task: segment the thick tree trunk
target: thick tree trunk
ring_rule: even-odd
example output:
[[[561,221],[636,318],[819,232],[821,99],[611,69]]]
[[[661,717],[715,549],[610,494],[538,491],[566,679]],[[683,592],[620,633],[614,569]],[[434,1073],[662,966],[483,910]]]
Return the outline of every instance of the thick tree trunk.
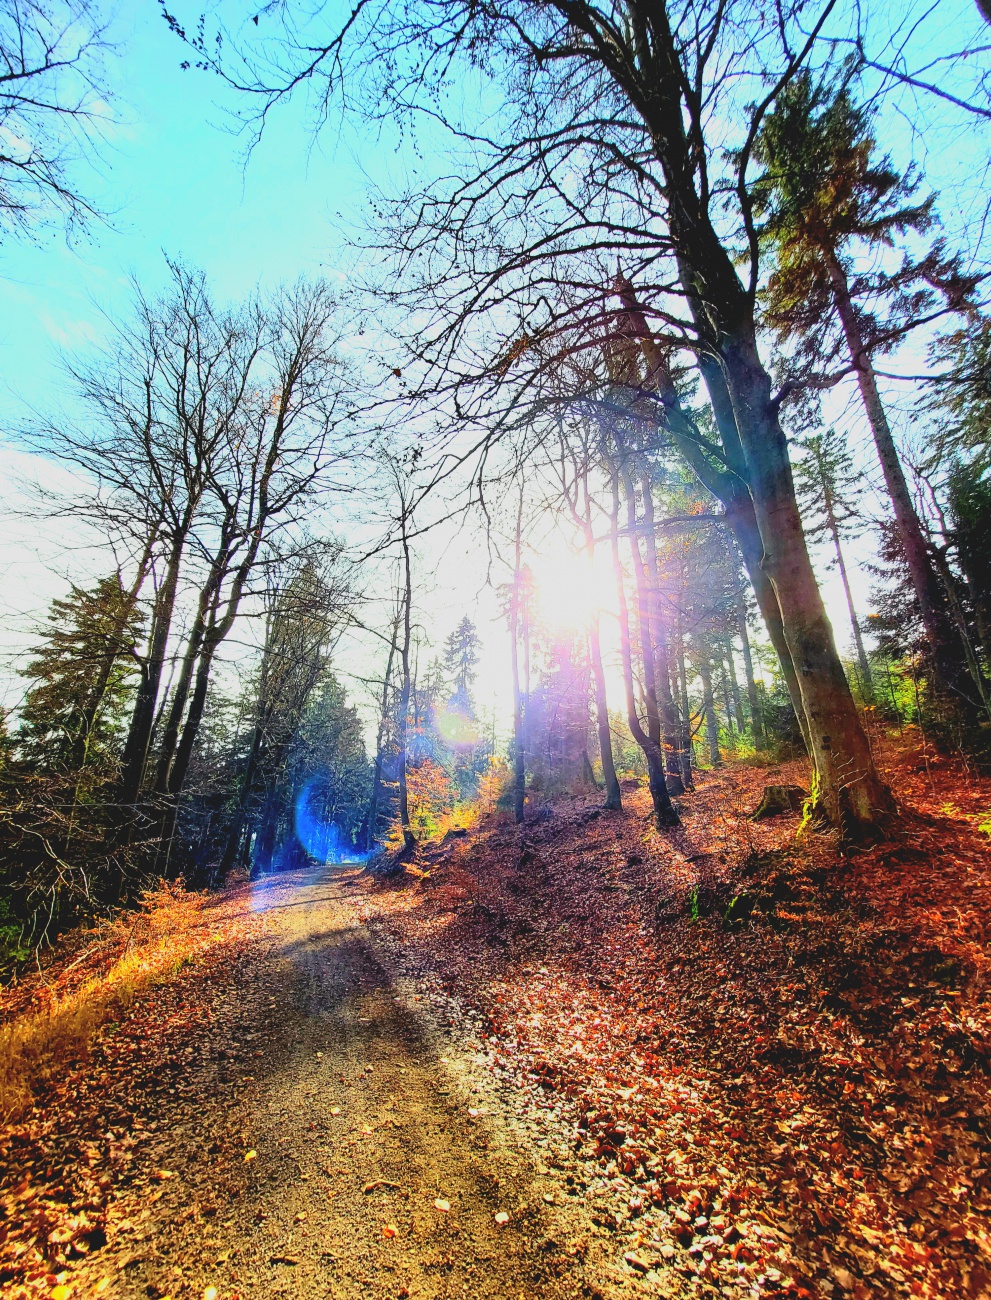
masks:
[[[169,707],[166,724],[161,739],[155,777],[155,791],[166,794],[170,788],[170,775],[182,727],[183,718],[197,663],[212,615],[215,616],[223,559],[212,566],[200,593],[195,617],[187,639],[180,672]]]
[[[874,372],[850,295],[846,272],[832,250],[823,250],[838,314],[842,324],[894,514],[896,528],[919,605],[941,693],[972,710],[981,707],[983,693],[969,671],[965,651],[949,613],[941,582],[913,502],[878,389]]]
[[[679,819],[671,803],[665,780],[663,757],[659,744],[655,744],[644,730],[637,713],[633,674],[629,613],[619,546],[619,472],[615,464],[609,463],[612,488],[612,506],[610,514],[612,556],[618,596],[620,638],[628,723],[632,736],[644,754],[656,823],[659,829],[679,825]]]
[[[755,340],[748,332],[722,342],[721,354],[748,463],[748,476],[764,553],[763,567],[777,594],[785,634],[799,680],[815,765],[814,805],[851,840],[875,834],[879,821],[894,810],[890,792],[876,772],[868,740],[842,667],[806,546],[785,439],[771,398],[770,380],[757,355]]]
[[[842,668],[808,554],[795,495],[786,442],[771,395],[770,379],[757,354],[753,309],[727,253],[699,206],[691,187],[672,192],[672,232],[679,243],[681,280],[701,339],[705,344],[698,361],[711,401],[729,472],[747,488],[758,537],[748,529],[742,491],[726,503],[727,516],[751,575],[760,570],[774,588],[786,652],[781,665],[790,689],[801,692],[796,711],[815,769],[814,792],[817,808],[851,840],[872,836],[894,807],[890,792],[876,772],[868,740]],[[754,588],[763,614],[765,597],[754,577]],[[664,364],[658,346],[651,340],[654,355]],[[777,635],[769,621],[768,632],[775,644]]]

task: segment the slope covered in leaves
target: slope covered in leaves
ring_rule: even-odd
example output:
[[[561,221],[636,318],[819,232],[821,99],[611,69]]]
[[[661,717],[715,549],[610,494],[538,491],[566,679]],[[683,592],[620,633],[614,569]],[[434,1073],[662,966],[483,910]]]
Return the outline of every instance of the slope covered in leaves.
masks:
[[[624,813],[605,813],[581,798],[540,809],[524,831],[492,822],[469,839],[424,850],[411,879],[383,884],[369,900],[368,916],[413,967],[484,1022],[491,1070],[520,1089],[524,1108],[546,1124],[565,1128],[581,1173],[567,1178],[585,1191],[600,1232],[612,1234],[618,1265],[660,1287],[673,1270],[718,1289],[805,1295],[976,1297],[991,1293],[987,1095],[991,1029],[987,988],[991,856],[978,823],[991,805],[991,784],[923,753],[911,735],[885,752],[887,773],[904,805],[899,839],[845,860],[828,837],[797,833],[798,817],[750,822],[765,782],[808,782],[798,763],[769,772],[740,765],[701,777],[697,792],[682,801],[683,826],[663,836],[650,828],[645,791],[627,793]]]

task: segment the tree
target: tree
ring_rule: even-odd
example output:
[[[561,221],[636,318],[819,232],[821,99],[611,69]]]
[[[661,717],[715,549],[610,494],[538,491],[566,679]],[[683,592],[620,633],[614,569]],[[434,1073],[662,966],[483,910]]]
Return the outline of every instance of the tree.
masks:
[[[947,367],[926,395],[924,404],[940,421],[943,447],[972,455],[978,468],[984,471],[991,463],[991,317],[980,317],[964,329],[952,333],[937,341],[933,348],[933,357]]]
[[[108,89],[103,80],[104,62],[111,49],[107,37],[107,23],[98,5],[89,0],[2,0],[0,7],[0,128],[4,134],[0,153],[0,224],[10,231],[34,232],[38,227],[60,219],[69,231],[98,213],[93,201],[85,196],[74,175],[87,157],[97,151],[107,122]]]
[[[54,600],[42,641],[23,673],[31,685],[13,741],[13,763],[8,737],[3,737],[4,805],[0,825],[0,895],[9,898],[37,942],[75,916],[91,914],[126,897],[145,879],[145,865],[132,853],[109,842],[108,831],[114,822],[113,794],[119,770],[120,744],[135,683],[135,653],[144,618],[116,572],[87,590],[73,585],[69,598]]]
[[[271,584],[266,596],[266,636],[257,678],[250,682],[252,733],[219,874],[233,866],[247,837],[257,833],[256,860],[267,865],[272,859],[285,800],[289,757],[311,698],[328,671],[330,646],[349,590],[340,573],[340,547],[310,548],[310,553],[290,558],[280,574],[270,574]]]
[[[118,745],[134,689],[136,649],[145,617],[136,607],[132,593],[125,589],[118,572],[88,590],[72,584],[70,598],[53,600],[43,641],[22,673],[32,684],[26,695],[17,735],[18,747],[32,766],[51,773],[74,774],[95,766],[105,779],[113,771],[119,754]]]
[[[916,510],[877,385],[873,357],[892,348],[917,323],[938,313],[941,296],[954,311],[965,307],[974,285],[938,241],[917,261],[906,256],[896,270],[874,269],[858,276],[853,269],[856,249],[875,253],[909,232],[925,233],[933,226],[932,199],[915,203],[917,183],[897,172],[888,158],[876,158],[868,111],[854,104],[846,75],[838,82],[816,82],[806,70],[785,87],[755,139],[755,156],[766,168],[756,188],[762,240],[774,252],[775,264],[765,294],[767,319],[784,338],[796,338],[818,367],[837,351],[839,340],[846,347],[870,424],[899,536],[931,647],[938,687],[953,708],[980,709],[983,691],[968,672],[967,655],[949,611],[947,597]]]
[[[453,681],[452,704],[467,717],[474,717],[472,690],[477,673],[478,655],[482,642],[472,621],[466,614],[445,641],[444,664]]]
[[[815,543],[827,537],[832,543],[846,599],[854,637],[861,680],[861,693],[867,704],[874,701],[870,666],[857,613],[855,607],[842,547],[842,540],[853,535],[851,527],[858,518],[856,507],[860,491],[858,477],[843,436],[831,428],[825,432],[809,436],[797,444],[805,454],[797,463],[797,486],[808,538]]]
[[[677,347],[693,349],[711,400],[726,465],[748,485],[762,548],[762,564],[777,598],[784,636],[795,669],[813,762],[817,806],[851,838],[872,834],[894,805],[878,773],[841,664],[804,541],[785,438],[757,339],[756,293],[760,275],[760,253],[747,170],[762,117],[808,56],[834,5],[784,7],[778,23],[762,23],[750,3],[659,4],[636,0],[604,5],[591,0],[513,0],[505,6],[476,5],[475,0],[445,0],[438,4],[360,6],[339,31],[307,41],[304,64],[279,73],[278,52],[228,77],[254,95],[261,112],[300,84],[322,85],[324,107],[343,73],[374,78],[376,113],[426,110],[434,120],[454,63],[484,69],[508,85],[505,116],[486,125],[482,167],[445,194],[411,201],[416,233],[403,247],[411,266],[425,266],[447,303],[460,292],[462,301],[425,348],[413,344],[417,357],[435,356],[442,374],[462,342],[475,359],[466,331],[490,290],[503,320],[512,317],[502,276],[518,273],[531,295],[510,344],[484,363],[486,379],[499,385],[531,350],[549,258],[561,258],[583,238],[596,250],[632,249],[650,267],[664,262],[655,297]],[[487,228],[488,252],[469,226],[482,203],[501,204],[516,228],[497,240]],[[754,108],[743,112],[735,93],[747,75],[770,89]],[[737,236],[726,234],[726,203],[734,202],[749,265],[740,278]],[[742,146],[731,160],[722,128],[727,122],[742,132]],[[513,236],[533,220],[533,247],[548,250],[529,263],[529,243]],[[540,210],[556,200],[555,185],[561,197],[550,232]],[[418,257],[435,248],[450,249],[453,277],[440,256]],[[481,251],[478,280],[462,236]],[[673,318],[672,298],[688,315]],[[501,258],[497,274],[488,268],[492,255]],[[733,77],[724,75],[727,60],[735,60]],[[205,62],[218,63],[203,43]]]
[[[203,274],[171,262],[168,290],[155,300],[139,292],[133,318],[117,327],[112,343],[94,362],[69,368],[91,417],[81,428],[61,419],[38,434],[34,442],[83,471],[95,490],[61,509],[91,520],[118,537],[137,557],[136,592],[150,579],[153,585],[147,647],[138,658],[140,676],[122,759],[120,803],[135,805],[145,786],[170,650],[174,652],[176,611],[191,586],[195,605],[174,688],[165,708],[154,784],[173,803],[181,790],[203,712],[213,664],[236,619],[255,572],[273,549],[292,549],[286,538],[298,534],[331,466],[350,450],[334,436],[347,410],[348,383],[335,353],[334,302],[325,285],[303,283],[236,307],[216,304]]]
[[[983,651],[985,666],[991,657],[991,548],[988,543],[991,536],[991,481],[982,473],[980,463],[968,464],[958,463],[952,467],[949,477],[947,495],[951,526],[951,537],[965,581],[977,633],[977,640]]]
[[[335,352],[332,324],[336,306],[325,285],[300,285],[278,295],[262,318],[265,326],[258,354],[248,356],[248,367],[237,377],[243,397],[238,407],[222,411],[223,441],[208,483],[209,503],[215,507],[214,545],[162,740],[156,787],[174,797],[180,793],[202,714],[215,656],[232,628],[254,572],[265,553],[294,524],[299,523],[331,465],[340,458],[330,439],[339,414],[341,371]],[[257,337],[249,323],[248,338]]]
[[[522,558],[523,517],[524,495],[521,488],[514,532],[514,562],[512,583],[509,594],[508,610],[511,644],[511,657],[513,692],[513,800],[514,819],[517,825],[523,825],[525,820],[526,751],[523,684],[521,680],[520,657],[520,640],[530,615],[527,598],[528,593]]]

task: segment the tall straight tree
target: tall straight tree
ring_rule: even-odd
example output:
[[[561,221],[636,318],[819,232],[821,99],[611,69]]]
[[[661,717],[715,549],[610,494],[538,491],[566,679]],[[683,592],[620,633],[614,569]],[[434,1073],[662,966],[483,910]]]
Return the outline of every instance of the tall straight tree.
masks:
[[[811,435],[797,443],[805,455],[797,462],[797,483],[808,535],[813,542],[827,537],[831,541],[846,600],[855,642],[863,697],[867,703],[873,702],[873,686],[870,665],[854,601],[842,545],[844,538],[850,536],[850,527],[858,517],[856,507],[859,492],[858,477],[844,439],[835,429],[829,429],[823,433]]]
[[[919,605],[936,675],[935,687],[955,708],[980,709],[983,689],[969,672],[966,651],[948,605],[948,597],[920,522],[878,387],[873,358],[889,350],[918,323],[938,315],[944,300],[951,309],[964,309],[974,286],[937,240],[921,258],[904,257],[896,268],[886,272],[876,255],[905,234],[925,234],[933,224],[932,200],[916,201],[916,182],[896,171],[888,158],[878,157],[868,111],[854,103],[847,81],[816,83],[806,70],[783,90],[755,139],[755,156],[765,169],[755,190],[763,240],[776,259],[765,295],[766,317],[783,338],[796,338],[818,371],[835,353],[838,334],[854,371],[878,455],[899,538]],[[858,250],[871,260],[860,275],[855,268]]]

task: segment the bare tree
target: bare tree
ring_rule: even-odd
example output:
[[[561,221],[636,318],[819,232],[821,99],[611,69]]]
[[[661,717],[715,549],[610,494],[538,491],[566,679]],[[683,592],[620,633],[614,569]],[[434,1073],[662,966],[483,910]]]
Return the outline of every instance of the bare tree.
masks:
[[[107,35],[107,21],[98,5],[89,0],[0,0],[0,225],[30,233],[36,226],[60,219],[69,230],[100,212],[77,178],[82,164],[96,160],[109,118],[109,91],[104,81],[104,62],[111,49]]]
[[[139,660],[140,680],[122,759],[121,802],[133,805],[143,786],[158,715],[164,719],[156,785],[171,797],[180,791],[201,720],[214,659],[237,616],[255,570],[274,541],[302,523],[317,491],[333,486],[327,473],[344,452],[337,431],[348,411],[346,379],[335,354],[334,303],[325,286],[301,284],[266,303],[252,302],[240,309],[217,308],[202,275],[171,262],[169,293],[154,301],[139,293],[135,319],[116,328],[108,353],[92,364],[71,368],[83,400],[96,418],[80,430],[62,421],[45,430],[39,441],[92,479],[94,491],[65,507],[94,521],[109,521],[140,555],[138,570],[153,582],[149,640]],[[162,704],[164,674],[173,644],[177,604],[191,584],[197,602],[170,702]]]

